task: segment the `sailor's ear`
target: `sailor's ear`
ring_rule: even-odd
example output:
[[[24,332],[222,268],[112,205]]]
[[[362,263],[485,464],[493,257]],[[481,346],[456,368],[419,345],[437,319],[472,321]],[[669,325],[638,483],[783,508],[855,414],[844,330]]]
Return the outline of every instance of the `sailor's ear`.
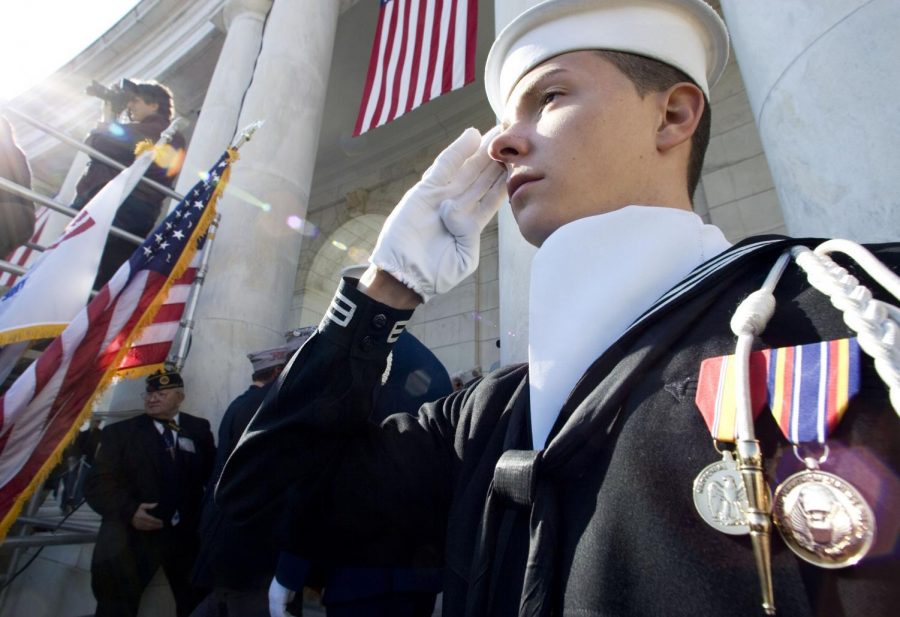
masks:
[[[660,114],[660,119],[656,136],[656,144],[659,151],[664,152],[690,141],[698,126],[706,105],[704,94],[696,85],[686,82],[681,82],[674,85],[667,90],[657,94]]]

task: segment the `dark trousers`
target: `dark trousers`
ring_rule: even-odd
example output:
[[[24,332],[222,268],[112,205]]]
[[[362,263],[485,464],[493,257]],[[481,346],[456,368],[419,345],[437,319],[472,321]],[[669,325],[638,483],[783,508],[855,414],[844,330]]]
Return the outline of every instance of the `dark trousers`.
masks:
[[[159,531],[131,533],[129,545],[125,550],[114,558],[93,562],[91,569],[91,587],[97,602],[95,617],[131,617],[137,615],[142,594],[160,566],[164,570],[175,599],[177,617],[188,617],[203,598],[204,592],[193,587],[190,582],[190,572],[197,553],[197,541],[193,533],[167,528]]]

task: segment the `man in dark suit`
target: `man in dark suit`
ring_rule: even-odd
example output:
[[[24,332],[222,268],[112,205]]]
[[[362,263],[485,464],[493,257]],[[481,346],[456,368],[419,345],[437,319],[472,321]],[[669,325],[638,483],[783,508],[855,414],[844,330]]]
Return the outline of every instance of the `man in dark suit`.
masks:
[[[203,596],[190,584],[189,576],[198,548],[197,529],[204,489],[211,473],[215,449],[209,422],[178,410],[185,397],[182,377],[176,372],[161,372],[146,378],[145,414],[113,424],[103,430],[94,465],[84,485],[87,503],[103,518],[92,561],[92,590],[98,602],[96,617],[119,617],[137,615],[143,591],[159,567],[163,568],[172,589],[179,617],[187,616]]]

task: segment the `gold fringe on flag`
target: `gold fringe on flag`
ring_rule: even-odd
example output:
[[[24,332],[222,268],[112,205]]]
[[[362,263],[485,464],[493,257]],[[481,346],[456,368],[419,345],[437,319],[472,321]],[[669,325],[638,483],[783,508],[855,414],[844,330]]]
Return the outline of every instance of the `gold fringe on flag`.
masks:
[[[131,380],[141,378],[165,369],[166,367],[165,363],[154,363],[156,364],[142,365],[119,370],[116,373],[116,378]]]
[[[154,142],[148,139],[146,139],[137,143],[134,149],[134,153],[135,157],[138,157],[145,152],[155,150],[156,146]]]
[[[37,487],[41,486],[51,472],[61,460],[64,450],[75,438],[81,426],[92,412],[93,404],[109,385],[117,372],[117,368],[134,341],[153,320],[163,303],[174,281],[181,277],[187,269],[196,251],[197,239],[205,233],[214,217],[216,205],[230,178],[231,164],[239,158],[236,148],[228,148],[228,164],[219,179],[218,183],[185,248],[167,280],[116,353],[102,375],[94,392],[84,405],[67,433],[25,488],[16,498],[10,509],[0,522],[0,542],[4,539],[27,501],[31,498]]]
[[[59,324],[41,324],[11,329],[0,333],[0,346],[31,340],[54,338],[62,333],[69,324],[67,323]]]

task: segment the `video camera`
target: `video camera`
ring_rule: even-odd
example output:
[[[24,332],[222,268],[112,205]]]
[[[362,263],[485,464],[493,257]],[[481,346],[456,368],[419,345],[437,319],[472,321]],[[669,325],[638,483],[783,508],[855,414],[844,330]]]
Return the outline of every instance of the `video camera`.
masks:
[[[129,100],[138,93],[137,83],[124,78],[118,83],[111,87],[107,87],[95,80],[85,88],[85,94],[99,98],[110,103],[114,113],[119,114],[125,109]]]

